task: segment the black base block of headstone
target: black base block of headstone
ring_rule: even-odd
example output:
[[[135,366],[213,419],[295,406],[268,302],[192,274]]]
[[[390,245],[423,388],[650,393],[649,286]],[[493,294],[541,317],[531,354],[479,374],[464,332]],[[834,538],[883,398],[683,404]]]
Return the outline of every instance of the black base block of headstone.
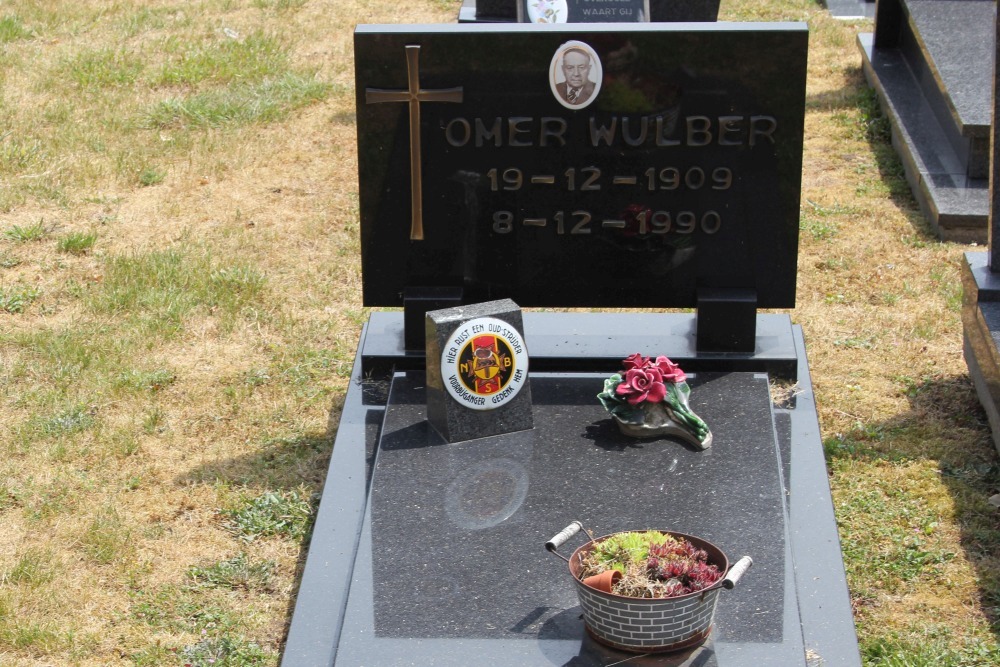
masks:
[[[702,288],[698,290],[697,322],[697,350],[708,352],[724,352],[753,353],[756,345],[756,319],[757,295],[753,289],[734,289]]]
[[[943,240],[985,243],[987,239],[989,140],[994,51],[993,37],[995,2],[943,2],[935,0],[879,0],[874,33],[858,35],[865,76],[878,95],[880,106],[890,121],[893,145],[902,161],[906,177],[928,223]]]
[[[426,382],[427,417],[430,424],[447,442],[458,442],[530,429],[533,425],[531,405],[532,401],[529,381],[525,378],[515,386],[509,373],[501,373],[508,378],[507,390],[500,388],[495,394],[475,395],[463,390],[468,399],[481,402],[485,409],[473,409],[455,399],[446,389],[445,384],[451,381],[461,388],[461,382],[454,376],[445,378],[442,352],[452,349],[456,354],[468,341],[453,341],[456,330],[475,319],[488,318],[508,324],[515,333],[514,339],[523,340],[523,323],[521,311],[513,301],[506,299],[497,301],[462,306],[428,312],[426,316],[427,361]],[[491,409],[494,397],[502,399],[504,391],[517,389],[516,394],[508,400],[500,401],[499,406]],[[526,375],[529,368],[513,369]],[[458,372],[458,364],[454,363],[453,371]]]
[[[979,399],[987,415],[996,449],[1000,452],[1000,276],[991,272],[987,267],[987,252],[970,252],[965,254],[962,270],[963,293],[963,344],[964,356]]]
[[[409,351],[424,351],[425,345],[425,317],[427,312],[456,306],[462,303],[463,292],[461,288],[449,287],[406,287],[404,291],[404,323],[405,329],[404,340],[405,349]]]

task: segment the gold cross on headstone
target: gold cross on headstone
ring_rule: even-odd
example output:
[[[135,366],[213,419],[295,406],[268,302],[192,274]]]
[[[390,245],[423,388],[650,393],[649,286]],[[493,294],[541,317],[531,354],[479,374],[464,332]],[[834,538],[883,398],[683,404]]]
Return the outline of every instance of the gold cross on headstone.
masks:
[[[409,102],[410,148],[411,197],[411,240],[423,240],[421,156],[420,127],[420,102],[450,102],[459,103],[463,101],[463,87],[446,89],[426,90],[420,89],[419,76],[419,45],[406,45],[406,52],[408,83],[408,90],[391,90],[366,88],[366,103],[401,102]]]

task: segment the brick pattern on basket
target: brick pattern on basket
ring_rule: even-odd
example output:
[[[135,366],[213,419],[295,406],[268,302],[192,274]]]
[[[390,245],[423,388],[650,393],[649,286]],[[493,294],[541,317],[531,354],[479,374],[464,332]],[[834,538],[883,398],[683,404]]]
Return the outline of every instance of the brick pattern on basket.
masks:
[[[630,598],[605,593],[589,587],[577,580],[577,590],[586,625],[599,639],[624,648],[637,649],[664,649],[682,646],[693,639],[708,636],[720,588],[673,598],[648,599]]]

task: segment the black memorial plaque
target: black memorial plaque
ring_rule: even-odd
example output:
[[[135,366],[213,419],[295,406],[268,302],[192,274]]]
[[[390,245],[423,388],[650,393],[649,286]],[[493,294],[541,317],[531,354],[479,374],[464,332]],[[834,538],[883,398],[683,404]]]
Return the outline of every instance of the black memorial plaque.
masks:
[[[407,287],[448,287],[461,289],[465,303],[510,297],[523,306],[694,307],[698,289],[754,289],[758,307],[794,306],[807,40],[804,24],[688,25],[626,24],[613,31],[558,25],[542,31],[530,25],[423,26],[419,33],[402,26],[359,26],[355,34],[364,303],[371,306],[400,306]],[[590,56],[586,100],[571,102],[561,92],[567,81],[564,65],[577,48]]]
[[[650,20],[649,0],[518,0],[518,19],[523,22],[536,23],[590,23],[613,22],[645,22]]]

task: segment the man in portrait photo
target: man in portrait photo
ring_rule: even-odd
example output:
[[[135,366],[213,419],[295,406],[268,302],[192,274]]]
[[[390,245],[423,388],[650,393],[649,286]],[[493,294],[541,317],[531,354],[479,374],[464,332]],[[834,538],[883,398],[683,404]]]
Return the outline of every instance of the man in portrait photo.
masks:
[[[565,81],[557,86],[557,91],[561,98],[571,105],[581,105],[587,102],[595,91],[595,83],[589,78],[592,65],[591,55],[581,48],[571,47],[564,52],[561,65]]]

